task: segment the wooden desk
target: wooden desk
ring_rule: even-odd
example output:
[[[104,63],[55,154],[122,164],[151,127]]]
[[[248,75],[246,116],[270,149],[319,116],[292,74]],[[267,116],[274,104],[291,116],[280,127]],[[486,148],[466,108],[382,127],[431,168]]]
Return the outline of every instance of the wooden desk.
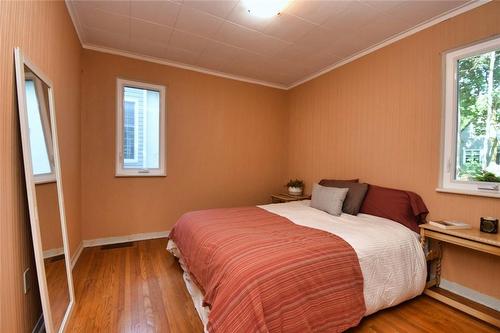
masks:
[[[272,203],[282,203],[294,201],[310,199],[312,195],[293,195],[282,193],[278,194],[275,194],[271,195]]]
[[[441,248],[441,242],[449,243],[474,250],[488,253],[496,256],[500,256],[500,234],[490,234],[481,232],[477,229],[444,229],[428,224],[420,225],[421,242],[422,246],[425,246],[426,241],[431,239],[437,241],[437,248],[429,251],[426,259],[435,265],[434,270],[435,276],[428,281],[424,293],[429,296],[487,322],[500,328],[500,312],[472,301],[448,291],[439,288],[440,281],[442,253]]]

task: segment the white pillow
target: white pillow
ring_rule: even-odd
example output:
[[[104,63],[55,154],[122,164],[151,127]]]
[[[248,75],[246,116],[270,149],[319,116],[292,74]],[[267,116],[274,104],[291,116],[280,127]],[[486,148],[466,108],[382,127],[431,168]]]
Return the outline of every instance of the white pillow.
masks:
[[[326,187],[318,184],[313,184],[312,196],[311,201],[311,207],[324,211],[332,215],[339,216],[342,212],[342,207],[346,196],[349,189],[347,188]]]

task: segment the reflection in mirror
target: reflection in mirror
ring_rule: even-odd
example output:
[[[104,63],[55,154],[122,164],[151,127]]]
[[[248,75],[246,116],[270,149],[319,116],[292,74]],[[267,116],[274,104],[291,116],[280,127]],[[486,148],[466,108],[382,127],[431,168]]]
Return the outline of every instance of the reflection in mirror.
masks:
[[[28,67],[24,65],[25,75],[26,105],[29,129],[29,135],[31,151],[33,175],[36,183],[55,181],[53,150],[51,135],[50,119],[48,101],[48,87],[43,81],[30,71]]]
[[[62,234],[60,226],[60,214],[57,195],[57,187],[55,183],[36,184],[36,194],[41,238],[42,242],[44,263],[48,292],[53,324],[57,331],[60,326],[70,301],[67,280],[67,274],[65,264],[65,257]]]
[[[18,88],[19,114],[26,182],[34,251],[46,333],[63,332],[74,302],[74,296],[70,260],[68,256],[68,248],[60,168],[58,157],[55,115],[53,104],[52,88],[50,83],[16,48],[16,76]]]

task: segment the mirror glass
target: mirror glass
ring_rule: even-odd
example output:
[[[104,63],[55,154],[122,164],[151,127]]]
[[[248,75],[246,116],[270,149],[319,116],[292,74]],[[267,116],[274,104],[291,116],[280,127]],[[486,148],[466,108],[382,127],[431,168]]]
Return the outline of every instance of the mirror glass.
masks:
[[[18,88],[19,112],[27,191],[37,272],[44,317],[45,332],[62,332],[72,307],[74,298],[70,262],[66,252],[68,248],[64,212],[64,208],[60,200],[62,196],[62,185],[60,177],[57,149],[57,137],[55,127],[54,110],[52,110],[52,89],[50,84],[41,78],[38,71],[23,57],[20,51],[16,49],[16,73]]]
[[[26,66],[24,66],[25,78],[26,105],[29,130],[29,138],[33,177],[35,184],[36,202],[43,257],[48,295],[54,329],[58,331],[70,302],[65,261],[65,256],[59,207],[57,183],[54,170],[53,142],[51,133],[50,116],[48,99],[49,87]]]
[[[60,213],[58,203],[56,182],[36,184],[36,194],[39,220],[40,232],[42,243],[44,264],[49,300],[52,316],[53,325],[57,332],[61,324],[70,301],[65,262],[65,255],[63,243],[62,232],[60,226]]]

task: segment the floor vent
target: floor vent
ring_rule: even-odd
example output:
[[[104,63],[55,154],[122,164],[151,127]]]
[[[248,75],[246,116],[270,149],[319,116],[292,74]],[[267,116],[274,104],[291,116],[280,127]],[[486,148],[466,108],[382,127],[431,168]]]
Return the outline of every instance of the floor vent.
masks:
[[[103,245],[101,246],[101,250],[106,250],[120,248],[131,247],[135,245],[135,243],[133,242],[126,242],[124,243],[113,244]]]

